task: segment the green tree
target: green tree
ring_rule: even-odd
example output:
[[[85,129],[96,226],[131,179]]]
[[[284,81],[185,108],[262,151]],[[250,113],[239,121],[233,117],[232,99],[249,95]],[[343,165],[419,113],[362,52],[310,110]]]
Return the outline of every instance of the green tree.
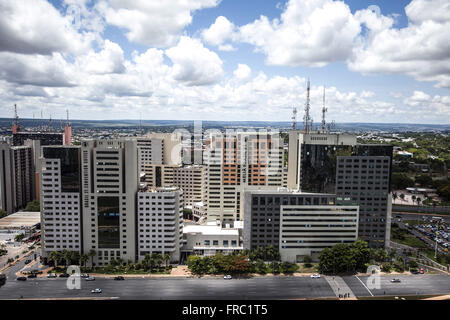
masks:
[[[95,249],[90,249],[87,254],[88,254],[88,255],[91,259],[91,266],[95,265],[94,264],[93,260],[97,253]]]
[[[400,195],[401,202],[402,201],[403,202],[405,198],[405,196],[402,192]]]
[[[82,266],[86,267],[86,264],[89,260],[89,256],[86,254],[82,254],[80,257],[80,265],[84,265]]]
[[[58,263],[61,258],[61,253],[58,251],[52,251],[49,256],[50,258],[53,262],[55,267],[57,267]]]
[[[70,261],[72,254],[72,252],[68,251],[69,250],[65,249],[61,251],[62,258],[65,260],[65,266],[66,266],[70,265]]]
[[[431,176],[422,174],[423,175],[416,176],[415,179],[415,183],[417,183],[422,187],[432,187],[433,185],[433,180]]]
[[[0,209],[0,218],[6,217],[8,215],[7,211],[6,211],[2,209]]]
[[[391,176],[391,184],[394,190],[399,190],[414,186],[414,180],[413,180],[403,173],[397,173],[393,172]]]
[[[167,268],[168,266],[168,265],[170,262],[171,257],[169,253],[165,253],[163,257],[163,258],[165,262]]]
[[[312,264],[312,259],[310,255],[306,255],[303,257],[303,261],[304,265],[306,268],[310,268],[312,266],[311,262]]]
[[[24,211],[29,212],[39,212],[40,210],[40,205],[39,201],[35,200],[28,203],[27,204],[24,210]]]
[[[25,235],[23,233],[19,233],[21,234],[17,234],[14,238],[15,243],[16,242],[20,242],[24,239]]]
[[[398,195],[395,191],[394,193],[393,191],[392,196],[395,204],[395,202],[398,197]]]

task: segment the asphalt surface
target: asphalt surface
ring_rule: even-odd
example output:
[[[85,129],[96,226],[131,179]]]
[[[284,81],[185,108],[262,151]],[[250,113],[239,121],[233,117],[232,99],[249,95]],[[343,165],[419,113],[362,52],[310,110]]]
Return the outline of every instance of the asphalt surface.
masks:
[[[445,294],[450,294],[450,275],[430,275],[419,274],[415,275],[384,275],[380,277],[380,289],[370,289],[367,283],[368,276],[349,276],[343,277],[344,280],[357,297],[368,296],[376,296],[411,295]],[[391,280],[395,278],[400,279],[401,283],[392,283]]]
[[[39,298],[105,298],[155,300],[223,300],[236,299],[240,300],[253,299],[295,299],[336,297],[325,278],[315,279],[308,277],[258,277],[247,279],[234,279],[230,280],[198,278],[182,279],[127,279],[123,281],[118,281],[98,278],[94,281],[88,282],[81,279],[81,289],[69,290],[66,286],[67,279],[58,278],[54,279],[41,278],[28,280],[23,282],[12,279],[8,279],[5,285],[0,288],[0,299]],[[381,289],[370,290],[374,296],[390,295],[441,294],[450,294],[450,276],[444,275],[420,275],[396,276],[381,276]],[[356,296],[371,296],[369,292],[355,276],[342,277]],[[100,294],[92,294],[91,289],[100,288],[104,291]],[[401,279],[402,283],[391,283],[390,280],[395,277]],[[368,277],[360,277],[361,281],[365,284]]]

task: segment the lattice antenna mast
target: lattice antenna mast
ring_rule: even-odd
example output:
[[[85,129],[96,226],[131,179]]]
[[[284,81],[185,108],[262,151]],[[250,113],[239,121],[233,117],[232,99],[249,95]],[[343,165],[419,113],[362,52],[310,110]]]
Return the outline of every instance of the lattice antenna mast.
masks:
[[[328,110],[325,105],[325,88],[324,86],[323,93],[323,100],[322,117],[322,131],[325,131],[326,129],[326,125],[325,118],[327,110]]]
[[[297,108],[295,107],[293,107],[293,113],[291,118],[292,120],[292,130],[295,130],[296,129],[297,115]]]
[[[67,121],[66,125],[69,126],[70,126],[69,117],[69,111],[70,110],[66,109],[66,115]]]
[[[304,127],[305,133],[309,133],[312,124],[312,120],[310,116],[310,82],[308,78],[307,87],[307,94],[305,106],[304,125]]]
[[[17,111],[17,106],[18,105],[14,104],[14,123],[17,127],[19,124],[19,119]]]

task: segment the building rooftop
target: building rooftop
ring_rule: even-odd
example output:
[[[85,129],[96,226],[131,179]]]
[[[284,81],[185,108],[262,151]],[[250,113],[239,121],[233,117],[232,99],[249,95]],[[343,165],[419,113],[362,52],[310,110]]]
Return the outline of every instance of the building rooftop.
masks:
[[[0,219],[0,229],[23,229],[30,228],[40,222],[40,212],[19,212],[12,214]]]
[[[205,235],[232,235],[239,236],[239,231],[236,229],[232,229],[222,228],[221,226],[213,225],[185,225],[183,228],[183,233],[199,233]]]

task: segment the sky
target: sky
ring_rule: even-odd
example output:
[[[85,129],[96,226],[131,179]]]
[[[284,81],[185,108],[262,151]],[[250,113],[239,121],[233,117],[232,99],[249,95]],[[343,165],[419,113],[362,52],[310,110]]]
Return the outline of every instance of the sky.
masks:
[[[71,119],[100,120],[140,119],[147,120],[208,120],[291,121],[293,107],[298,109],[297,120],[302,121],[305,107],[307,81],[310,80],[311,112],[314,122],[321,122],[324,92],[327,121],[348,122],[450,124],[450,4],[449,0],[384,0],[380,1],[354,0],[338,1],[328,0],[100,0],[0,0],[0,117],[12,117],[17,103],[19,118],[65,118],[67,109]]]

